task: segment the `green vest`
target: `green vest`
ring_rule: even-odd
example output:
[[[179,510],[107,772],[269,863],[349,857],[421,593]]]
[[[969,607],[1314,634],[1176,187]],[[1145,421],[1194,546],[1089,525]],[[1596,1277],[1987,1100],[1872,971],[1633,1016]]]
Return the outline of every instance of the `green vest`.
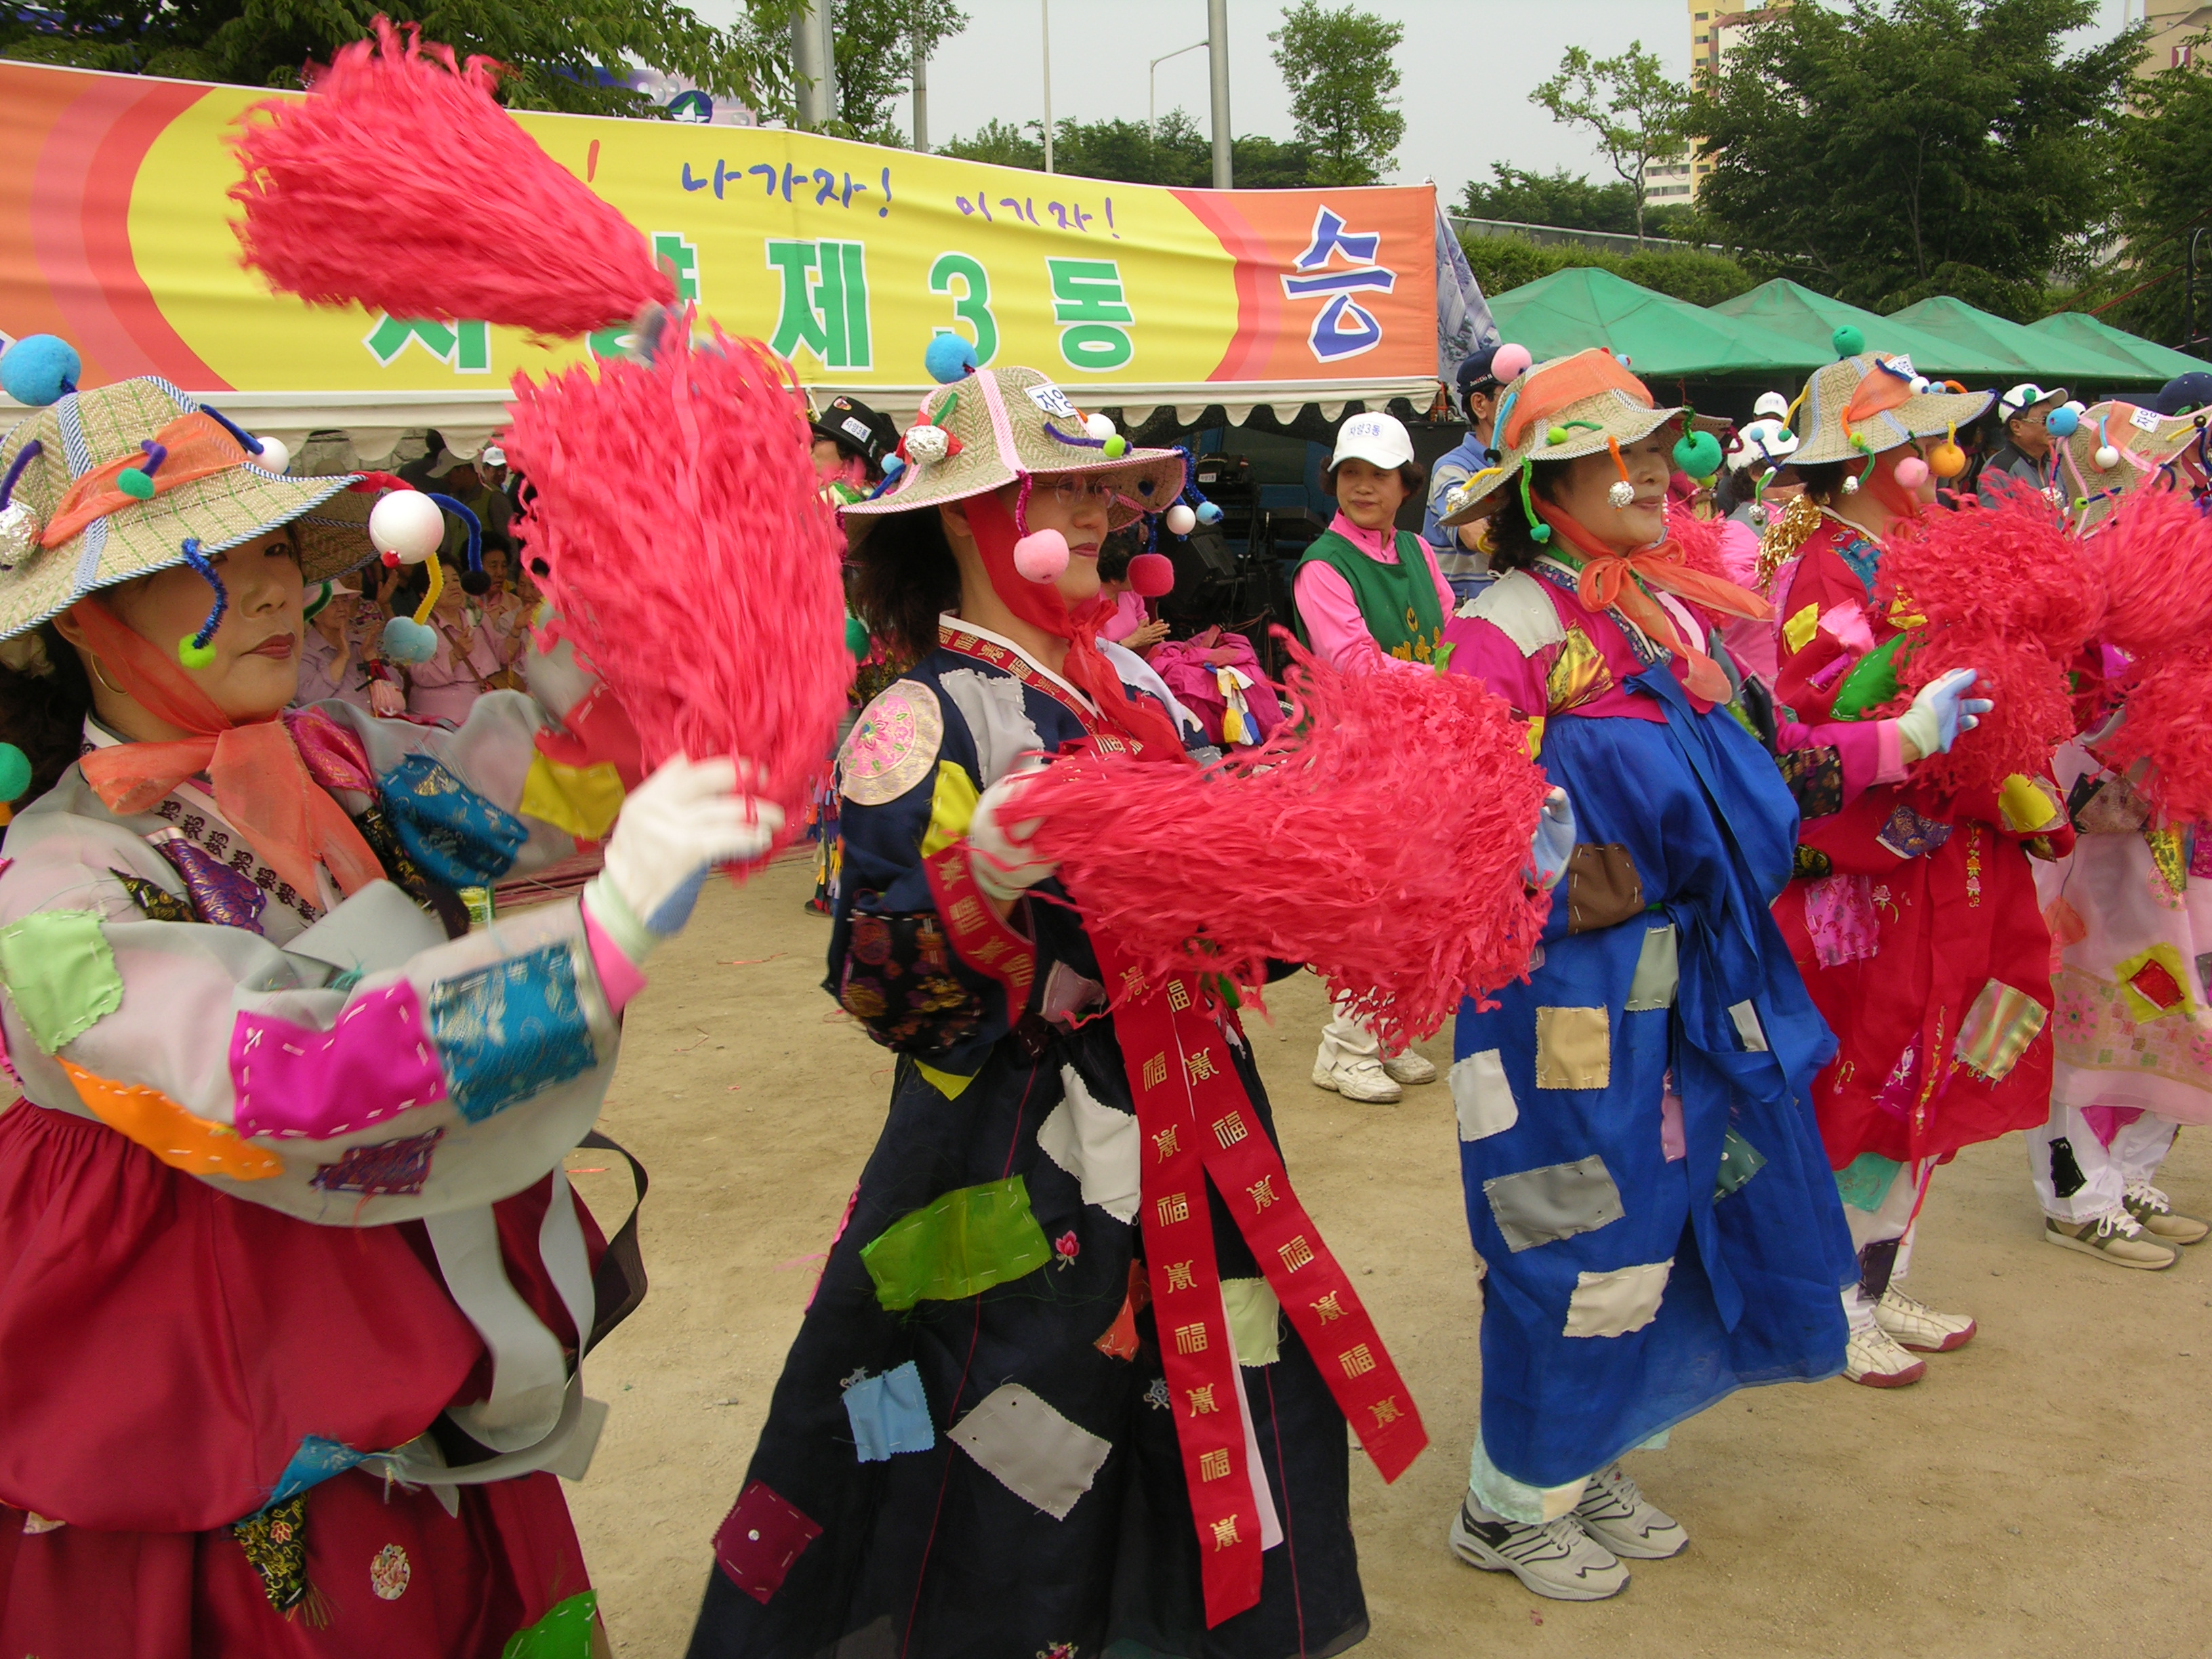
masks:
[[[1410,532],[1396,532],[1397,564],[1380,563],[1339,533],[1326,531],[1310,545],[1299,565],[1317,562],[1328,565],[1346,580],[1371,635],[1385,654],[1404,661],[1437,662],[1444,617],[1422,541]],[[1302,615],[1297,623],[1299,639],[1311,646]]]

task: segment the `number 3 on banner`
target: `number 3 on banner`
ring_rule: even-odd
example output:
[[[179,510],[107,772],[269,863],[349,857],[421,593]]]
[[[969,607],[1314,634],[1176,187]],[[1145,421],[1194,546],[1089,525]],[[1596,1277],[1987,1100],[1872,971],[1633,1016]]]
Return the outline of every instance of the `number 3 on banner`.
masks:
[[[971,329],[978,366],[988,367],[996,355],[999,341],[997,325],[991,309],[988,273],[980,261],[964,253],[949,252],[940,255],[931,268],[928,281],[932,293],[953,295],[953,316]],[[956,282],[961,290],[955,294]]]

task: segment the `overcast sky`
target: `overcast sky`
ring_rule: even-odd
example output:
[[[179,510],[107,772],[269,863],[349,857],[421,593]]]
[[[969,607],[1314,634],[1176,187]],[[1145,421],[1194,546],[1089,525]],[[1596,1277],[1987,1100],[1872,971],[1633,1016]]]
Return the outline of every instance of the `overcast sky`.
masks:
[[[1527,102],[1529,90],[1550,74],[1570,44],[1607,55],[1638,38],[1679,76],[1687,76],[1690,47],[1689,7],[1679,0],[1366,0],[1366,8],[1404,22],[1407,38],[1397,56],[1407,125],[1395,183],[1434,178],[1450,199],[1471,175],[1487,178],[1492,160],[1544,171],[1559,166],[1603,174],[1606,167],[1586,140]],[[1056,118],[1143,119],[1146,112],[1148,61],[1206,38],[1206,0],[1051,0],[1053,110]],[[963,0],[971,21],[966,33],[942,47],[930,66],[930,139],[936,145],[994,118],[1019,123],[1039,119],[1043,106],[1039,0]],[[1287,95],[1271,59],[1267,33],[1279,25],[1281,0],[1229,0],[1232,127],[1237,132],[1291,137]],[[1180,104],[1206,129],[1208,99],[1206,53],[1196,51],[1158,66],[1158,107],[1163,113]],[[726,24],[739,0],[691,0],[700,15]],[[2124,0],[2100,0],[2105,35],[2118,28]]]

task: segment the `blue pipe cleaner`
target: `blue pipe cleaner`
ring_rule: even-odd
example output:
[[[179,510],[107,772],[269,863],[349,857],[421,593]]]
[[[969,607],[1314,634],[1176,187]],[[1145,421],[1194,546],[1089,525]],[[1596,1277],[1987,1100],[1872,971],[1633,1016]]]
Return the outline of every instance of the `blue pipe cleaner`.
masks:
[[[185,562],[210,585],[213,591],[213,604],[209,617],[189,641],[195,650],[206,651],[227,611],[228,604],[227,589],[216,570],[203,552],[198,538],[186,537],[181,544]]]
[[[428,499],[462,519],[467,526],[469,534],[467,552],[468,568],[472,572],[481,572],[481,524],[473,511],[458,501],[447,495],[433,492],[425,492]]]
[[[9,467],[3,480],[0,480],[0,508],[6,508],[14,488],[30,461],[43,452],[42,441],[33,439],[26,442]]]
[[[217,410],[203,404],[199,411],[212,417],[237,440],[242,447],[249,455],[258,457],[263,453],[260,440],[248,433]]]
[[[1103,450],[1106,441],[1091,438],[1087,435],[1073,436],[1062,432],[1049,421],[1042,422],[1045,432],[1064,445]]]

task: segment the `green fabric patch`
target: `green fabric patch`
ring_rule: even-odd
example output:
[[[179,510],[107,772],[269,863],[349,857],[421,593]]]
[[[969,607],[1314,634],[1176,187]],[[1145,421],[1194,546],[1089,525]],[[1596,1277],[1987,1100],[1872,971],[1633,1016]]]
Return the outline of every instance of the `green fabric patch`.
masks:
[[[1714,1197],[1716,1203],[1741,1189],[1764,1167],[1767,1160],[1732,1127],[1726,1130],[1717,1176]]]
[[[0,930],[0,976],[37,1045],[52,1055],[120,1006],[125,990],[98,913],[86,910],[52,910],[34,913]]]
[[[502,1649],[501,1659],[589,1659],[592,1631],[596,1607],[596,1590],[586,1590],[556,1603],[540,1620],[512,1636]]]
[[[1223,1280],[1222,1288],[1231,1334],[1232,1350],[1240,1365],[1250,1367],[1274,1364],[1279,1359],[1279,1301],[1264,1279],[1231,1279]]]
[[[1896,658],[1907,636],[1900,635],[1866,654],[1844,675],[1832,705],[1831,718],[1837,720],[1854,720],[1863,718],[1866,710],[1886,704],[1899,696]]]
[[[874,1282],[879,1304],[888,1310],[903,1310],[925,1299],[963,1299],[1034,1271],[1054,1259],[1053,1252],[1031,1212],[1023,1176],[1014,1176],[1003,1181],[952,1191],[895,1222],[860,1251],[860,1258]]]
[[[1881,1208],[1902,1164],[1875,1153],[1868,1152],[1860,1155],[1835,1176],[1840,1198],[1846,1205],[1869,1213]]]

